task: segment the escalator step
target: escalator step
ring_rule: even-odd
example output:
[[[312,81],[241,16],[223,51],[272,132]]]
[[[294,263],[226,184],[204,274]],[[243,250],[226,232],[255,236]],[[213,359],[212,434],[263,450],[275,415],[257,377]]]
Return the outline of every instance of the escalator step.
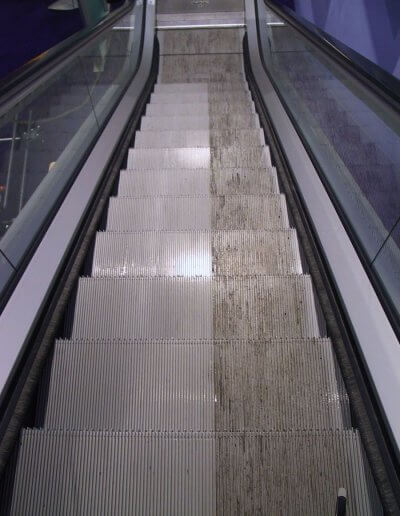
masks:
[[[213,149],[203,148],[181,148],[159,149],[130,149],[128,155],[127,169],[148,169],[171,168],[175,169],[184,168],[210,168],[210,166],[221,168],[232,167],[232,168],[243,167],[257,168],[264,166],[268,167],[272,166],[269,148],[267,146],[261,147],[239,147],[234,145],[230,147]]]
[[[177,196],[198,195],[202,196],[209,195],[210,191],[211,171],[207,169],[162,169],[160,170],[128,170],[121,171],[119,180],[118,191],[118,196],[123,197],[152,196]]]
[[[145,112],[146,116],[160,116],[183,115],[201,115],[207,112],[212,116],[219,116],[232,113],[245,115],[248,114],[255,114],[255,108],[253,102],[249,100],[242,102],[220,102],[212,104],[208,102],[198,103],[186,103],[168,104],[152,103],[147,105]]]
[[[21,437],[19,454],[10,512],[11,516],[24,514],[46,516],[80,514],[87,516],[110,515],[168,514],[182,515],[245,514],[267,513],[273,515],[283,514],[289,516],[306,515],[317,516],[333,514],[338,486],[345,486],[348,496],[348,515],[376,516],[382,514],[358,434],[352,430],[326,431],[274,432],[250,434],[176,433],[91,432],[52,430],[23,430]]]
[[[197,115],[182,115],[160,116],[143,116],[141,120],[141,131],[149,130],[154,131],[167,131],[208,129],[215,130],[228,130],[232,128],[239,129],[245,129],[260,128],[260,124],[258,115],[250,113],[246,114],[242,114],[230,113],[216,117],[208,115],[208,108],[205,114]]]
[[[82,429],[111,429],[145,431],[242,431],[281,430],[297,428],[308,429],[342,429],[350,424],[348,401],[343,385],[338,386],[335,374],[335,365],[330,341],[326,339],[293,340],[235,341],[58,341],[55,348],[43,425],[47,428]]]
[[[160,63],[159,82],[200,82],[217,81],[230,82],[230,79],[240,80],[244,80],[244,75],[242,71],[242,56],[239,54],[205,54],[201,55],[177,55],[161,56]]]
[[[261,169],[241,168],[218,168],[213,175],[209,169],[174,169],[121,171],[119,180],[118,195],[124,197],[171,195],[175,196],[196,195],[207,195],[211,192],[217,195],[251,194],[256,195],[279,194],[279,186],[275,168],[270,167]]]
[[[295,229],[271,232],[266,231],[186,232],[177,232],[155,231],[131,233],[101,232],[97,234],[93,258],[92,275],[96,277],[105,276],[115,277],[122,276],[188,276],[233,275],[276,274],[281,275],[302,273],[302,267]]]
[[[206,196],[186,197],[143,197],[133,198],[116,197],[110,198],[106,228],[109,231],[173,230],[206,230],[213,229],[217,230],[234,229],[288,229],[289,225],[285,197],[281,195],[266,195],[262,196],[248,195],[226,195],[213,197]]]
[[[161,83],[159,82],[155,84],[155,93],[173,93],[175,94],[189,92],[203,93],[206,92],[210,93],[244,91],[249,91],[248,85],[244,78],[240,80],[226,82],[224,81],[208,83],[185,82],[177,83]]]
[[[189,103],[193,104],[200,103],[210,103],[212,104],[222,102],[251,102],[252,99],[249,90],[232,90],[234,91],[216,92],[210,92],[206,91],[202,92],[181,92],[177,100],[177,92],[163,93],[157,92],[152,94],[150,100],[150,104],[175,104],[179,98],[180,103],[184,104]]]
[[[203,130],[173,131],[137,131],[135,135],[135,148],[171,148],[176,147],[180,148],[189,147],[229,147],[235,145],[242,146],[261,146],[265,145],[265,141],[263,131],[259,129],[248,129],[246,130],[215,131]]]
[[[179,54],[222,53],[236,53],[240,54],[242,51],[242,35],[235,29],[224,28],[222,29],[202,29],[197,30],[183,31],[175,31],[171,30],[165,31],[159,31],[158,35],[161,39],[160,43],[163,54]]]
[[[145,278],[79,278],[75,309],[71,305],[66,320],[66,334],[74,338],[158,339],[162,338],[177,339],[213,339],[287,337],[318,337],[320,333],[314,301],[311,279],[305,275],[259,276],[236,278],[173,278],[169,277]]]

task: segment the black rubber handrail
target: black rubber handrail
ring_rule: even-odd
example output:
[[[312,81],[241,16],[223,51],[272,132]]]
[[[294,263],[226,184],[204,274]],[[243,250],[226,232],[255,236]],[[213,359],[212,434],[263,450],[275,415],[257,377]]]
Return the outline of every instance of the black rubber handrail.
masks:
[[[333,58],[356,78],[361,81],[392,106],[396,111],[400,112],[400,80],[389,73],[357,52],[302,17],[295,13],[289,8],[285,6],[276,4],[275,0],[263,0],[268,7],[309,40],[316,45]]]
[[[136,1],[137,0],[129,0],[128,2],[105,17],[92,27],[87,27],[80,30],[49,49],[45,54],[32,59],[23,65],[0,81],[0,108],[5,106],[12,98],[16,96],[33,83],[39,82],[42,77],[56,65],[72,55],[83,46],[88,44],[111,26],[118,20],[131,11]]]

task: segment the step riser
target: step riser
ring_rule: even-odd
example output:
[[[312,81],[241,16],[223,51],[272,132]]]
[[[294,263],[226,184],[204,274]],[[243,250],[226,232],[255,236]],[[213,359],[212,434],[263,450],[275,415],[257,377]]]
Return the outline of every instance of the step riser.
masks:
[[[202,230],[253,229],[257,230],[288,229],[289,223],[284,196],[275,195],[261,197],[253,196],[188,197],[142,198],[110,198],[106,227],[108,231],[176,230]]]
[[[319,331],[311,283],[309,276],[290,276],[282,277],[263,276],[254,278],[232,279],[185,279],[179,278],[141,279],[82,278],[79,283],[75,311],[68,316],[67,334],[74,338],[87,338],[158,339],[162,338],[181,339],[211,339],[287,337],[318,337]],[[271,308],[266,312],[266,305]]]
[[[61,341],[57,344],[53,361],[44,424],[44,428],[87,429],[114,429],[144,431],[261,431],[296,428],[313,429],[342,429],[350,422],[347,396],[337,388],[332,350],[329,340],[291,340],[252,342],[242,341],[220,342],[138,342],[134,343],[69,341]],[[288,370],[291,374],[290,386],[285,385]],[[179,397],[176,393],[185,393],[185,398]],[[347,422],[342,418],[347,412]]]
[[[92,276],[98,277],[141,276],[202,276],[223,275],[238,276],[258,274],[301,274],[302,270],[300,257],[295,230],[277,232],[204,232],[159,232],[129,233],[97,233],[93,261]]]

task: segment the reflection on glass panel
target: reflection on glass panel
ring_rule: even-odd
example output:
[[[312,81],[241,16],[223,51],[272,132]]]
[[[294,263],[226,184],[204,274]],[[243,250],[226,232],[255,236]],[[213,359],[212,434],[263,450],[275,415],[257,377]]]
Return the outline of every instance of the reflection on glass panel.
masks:
[[[400,222],[399,222],[386,242],[373,263],[373,268],[381,280],[382,283],[392,302],[395,309],[399,311],[400,305]]]
[[[0,121],[0,132],[1,136],[0,147],[0,185],[2,197],[0,208],[1,234],[3,235],[13,221],[18,215],[46,175],[58,173],[66,174],[72,171],[76,163],[79,149],[83,143],[81,139],[78,145],[73,145],[74,136],[82,126],[86,124],[86,134],[96,134],[98,127],[92,112],[90,98],[79,60],[75,59],[62,74],[58,75],[40,91],[36,92],[14,107],[13,111]],[[68,151],[68,159],[62,157]]]
[[[280,93],[308,143],[338,201],[370,260],[375,256],[400,215],[400,120],[376,98],[335,63],[330,60],[315,46],[286,23],[279,24],[276,15],[273,19],[267,7],[260,21],[260,33],[266,66]]]
[[[28,247],[58,199],[80,168],[84,158],[102,129],[104,123],[115,108],[119,99],[133,77],[139,60],[142,13],[143,7],[135,5],[129,15],[119,20],[117,25],[106,30],[89,46],[79,50],[75,57],[48,81],[41,84],[0,119],[0,244],[2,251],[15,266],[24,251],[24,245]]]
[[[135,29],[135,13],[125,17],[110,31],[87,49],[81,59],[84,67],[95,112],[100,123],[108,116],[108,103],[117,101],[125,89],[128,78],[132,76],[138,63],[138,52],[140,45],[140,32]]]

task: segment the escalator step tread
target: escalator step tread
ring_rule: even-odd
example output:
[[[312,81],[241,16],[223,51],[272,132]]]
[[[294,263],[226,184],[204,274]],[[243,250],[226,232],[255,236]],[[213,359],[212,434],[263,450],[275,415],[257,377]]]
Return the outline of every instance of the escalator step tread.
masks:
[[[126,197],[114,197],[110,199],[107,220],[106,229],[110,231],[170,230],[206,230],[213,229],[217,230],[234,229],[289,229],[289,224],[285,198],[283,195],[271,194],[262,196],[250,195],[225,195],[221,196],[141,197],[134,198]]]
[[[255,114],[255,108],[253,103],[251,100],[231,102],[229,101],[224,101],[213,103],[206,102],[198,103],[153,103],[147,104],[145,112],[146,116],[159,116],[182,115],[201,115],[206,112],[207,112],[212,116],[218,117],[222,115],[227,115],[231,113],[247,115],[248,114]]]
[[[152,514],[200,515],[225,514],[255,514],[267,510],[269,514],[297,515],[302,514],[317,516],[334,513],[338,486],[345,486],[349,494],[347,514],[369,516],[382,514],[366,462],[358,433],[352,430],[332,431],[307,431],[255,433],[150,433],[47,430],[25,430],[22,432],[10,515],[26,514],[46,516],[80,514],[87,516],[103,514],[123,515]]]
[[[141,131],[149,130],[154,131],[166,131],[206,129],[216,130],[219,129],[226,130],[231,128],[240,129],[245,129],[260,128],[260,124],[258,115],[253,113],[243,114],[229,113],[217,116],[210,116],[207,109],[206,113],[199,115],[181,115],[159,116],[143,116],[141,120]]]
[[[187,147],[212,147],[216,148],[237,145],[242,147],[259,146],[265,146],[264,132],[260,129],[237,129],[223,131],[221,130],[214,131],[204,130],[170,131],[137,131],[135,135],[135,148],[172,148],[176,147],[180,148]]]
[[[134,149],[129,149],[127,168],[132,169],[138,168],[147,169],[171,168],[175,169],[184,168],[205,168],[248,167],[255,168],[264,166],[268,167],[272,166],[269,148],[266,146],[253,147],[232,145],[234,146],[214,149],[204,148]]]
[[[278,231],[205,231],[187,232],[151,231],[131,233],[123,232],[99,232],[96,237],[92,269],[92,276],[192,276],[270,274],[301,274],[302,268],[296,232],[290,229]]]
[[[118,189],[118,195],[123,197],[171,195],[179,196],[192,195],[207,195],[211,192],[216,195],[223,195],[252,194],[256,195],[279,194],[279,188],[276,169],[272,167],[258,168],[232,168],[217,168],[214,173],[207,169],[190,169],[128,170],[121,171]]]
[[[55,348],[43,426],[47,428],[82,429],[112,429],[146,431],[242,431],[281,430],[297,428],[310,429],[341,429],[350,425],[347,396],[342,385],[338,387],[335,374],[335,365],[331,344],[328,339],[269,340],[260,341],[141,341],[137,342],[119,341],[58,341]]]
[[[268,276],[264,275],[238,278],[227,277],[205,278],[160,277],[144,278],[79,278],[75,308],[71,306],[66,322],[66,334],[74,338],[146,338],[150,339],[167,338],[177,339],[244,338],[291,337],[319,337],[320,333],[314,300],[311,278],[305,275]]]
[[[210,92],[206,91],[202,92],[181,92],[178,98],[176,92],[169,92],[164,93],[158,92],[152,94],[150,100],[150,104],[176,104],[178,99],[181,104],[191,103],[189,104],[202,103],[213,103],[211,104],[222,102],[242,102],[251,101],[251,96],[249,90],[232,90],[234,91],[216,92]]]
[[[192,82],[184,82],[176,83],[178,82],[163,83],[159,82],[155,84],[154,92],[171,93],[194,92],[205,93],[203,92],[213,93],[222,92],[249,91],[247,82],[243,79],[239,80],[226,82],[222,81],[210,83],[198,82],[200,83]]]

